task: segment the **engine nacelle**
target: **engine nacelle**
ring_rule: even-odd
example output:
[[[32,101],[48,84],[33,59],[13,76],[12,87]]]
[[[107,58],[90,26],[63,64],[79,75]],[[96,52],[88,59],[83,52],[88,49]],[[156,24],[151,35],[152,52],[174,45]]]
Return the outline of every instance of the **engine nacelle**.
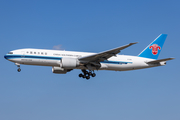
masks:
[[[101,65],[100,69],[102,69],[103,70],[108,68],[108,66],[106,64],[100,63]]]
[[[68,71],[67,70],[60,67],[52,67],[52,72],[58,74],[66,74]]]
[[[77,67],[78,65],[79,67],[79,61],[75,58],[67,58],[65,57],[61,59],[61,62],[60,67],[67,69],[72,69]]]

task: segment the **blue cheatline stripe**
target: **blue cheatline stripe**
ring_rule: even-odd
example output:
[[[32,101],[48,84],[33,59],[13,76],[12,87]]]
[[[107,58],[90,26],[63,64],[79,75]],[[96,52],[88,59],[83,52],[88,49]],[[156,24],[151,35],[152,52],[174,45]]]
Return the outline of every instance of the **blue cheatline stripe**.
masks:
[[[8,55],[8,54],[3,57],[6,59],[15,59],[22,58],[20,59],[24,58],[37,59],[44,59],[57,60],[61,60],[62,57],[56,57],[44,56],[40,56],[26,55]]]
[[[128,62],[116,61],[104,61],[100,63],[114,64],[128,64],[128,63],[132,64],[132,62]]]
[[[42,59],[57,60],[61,60],[62,57],[58,57],[44,56],[40,56],[26,55],[10,55],[8,54],[3,57],[6,59],[17,59],[21,58],[21,59],[25,58],[34,59]],[[124,64],[128,64],[128,63],[132,64],[132,62],[128,62],[118,61],[104,61],[100,63],[113,64],[121,64],[119,65]]]

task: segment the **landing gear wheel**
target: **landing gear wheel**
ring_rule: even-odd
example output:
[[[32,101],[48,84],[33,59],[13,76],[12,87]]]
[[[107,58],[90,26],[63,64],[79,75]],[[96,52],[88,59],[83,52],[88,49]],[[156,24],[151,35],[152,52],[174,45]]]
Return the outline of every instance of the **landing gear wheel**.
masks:
[[[86,79],[89,80],[90,78],[90,76],[86,76]]]
[[[84,78],[86,78],[86,75],[81,76]]]
[[[85,74],[88,74],[90,72],[86,71],[85,70]]]
[[[19,68],[16,70],[19,72],[22,70]]]
[[[89,75],[92,76],[92,72],[89,72]]]
[[[79,77],[83,77],[83,74],[79,74]]]
[[[92,73],[91,76],[94,77],[97,75],[94,73]]]

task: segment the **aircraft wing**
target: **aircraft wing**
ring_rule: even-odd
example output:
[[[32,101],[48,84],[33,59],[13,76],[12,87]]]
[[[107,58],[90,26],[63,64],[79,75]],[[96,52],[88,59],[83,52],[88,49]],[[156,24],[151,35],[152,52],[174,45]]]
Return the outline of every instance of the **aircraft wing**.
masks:
[[[113,56],[117,56],[115,55],[121,52],[120,51],[132,45],[137,43],[136,41],[135,43],[131,43],[120,47],[109,50],[95,54],[87,56],[86,56],[79,58],[80,61],[87,62],[101,62],[108,59],[109,58]]]
[[[165,62],[166,61],[176,59],[174,58],[165,58],[167,59],[163,59],[155,60],[147,62],[149,64],[155,64],[161,62]]]

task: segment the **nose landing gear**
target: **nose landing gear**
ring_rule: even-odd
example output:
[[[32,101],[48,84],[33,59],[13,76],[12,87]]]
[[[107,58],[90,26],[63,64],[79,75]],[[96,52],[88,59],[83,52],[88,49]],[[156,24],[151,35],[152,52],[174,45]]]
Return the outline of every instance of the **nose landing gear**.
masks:
[[[20,66],[20,64],[19,63],[15,63],[15,66],[16,64],[18,68],[17,71],[20,72],[21,71]]]
[[[86,78],[88,80],[89,80],[91,76],[94,77],[97,75],[93,72],[93,74],[91,70],[89,72],[84,69],[82,70],[83,74],[81,73],[80,72],[79,77]]]
[[[19,68],[16,70],[19,72],[22,70]]]

